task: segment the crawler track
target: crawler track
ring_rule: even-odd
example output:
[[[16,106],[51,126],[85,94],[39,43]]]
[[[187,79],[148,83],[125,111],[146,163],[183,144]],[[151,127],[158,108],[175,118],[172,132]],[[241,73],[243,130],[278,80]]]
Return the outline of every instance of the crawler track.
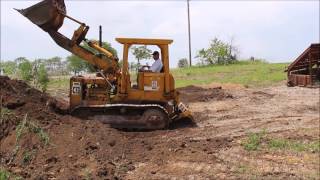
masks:
[[[169,114],[165,108],[160,105],[156,104],[109,104],[105,105],[96,105],[88,107],[79,107],[75,109],[71,112],[71,115],[86,119],[91,119],[98,120],[104,123],[109,124],[114,128],[129,129],[153,130],[158,129],[164,129],[170,124],[171,120],[169,117]]]

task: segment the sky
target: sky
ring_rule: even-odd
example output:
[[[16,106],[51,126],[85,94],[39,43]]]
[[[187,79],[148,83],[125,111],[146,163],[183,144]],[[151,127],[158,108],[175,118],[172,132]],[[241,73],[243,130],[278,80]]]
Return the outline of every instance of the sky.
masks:
[[[209,1],[191,0],[190,4],[192,60],[195,65],[197,50],[208,47],[211,40],[216,37],[227,42],[233,39],[233,43],[239,50],[239,58],[244,59],[252,57],[265,59],[270,62],[291,62],[305,49],[312,43],[319,43],[319,1],[291,1],[287,0],[277,1],[266,0],[262,1]],[[71,0],[66,2],[68,15],[87,24],[90,28],[87,39],[98,39],[98,26],[103,25],[103,40],[109,42],[118,51],[120,59],[122,58],[122,46],[115,41],[115,37],[157,38],[174,39],[174,43],[170,45],[170,67],[176,67],[179,59],[188,57],[187,2],[182,0],[166,1],[99,1]],[[1,1],[1,60],[13,60],[18,57],[27,57],[28,59],[47,58],[58,56],[65,58],[70,53],[56,45],[50,36],[17,12],[13,8],[23,9],[37,3],[38,1]],[[67,20],[59,31],[70,37],[78,25]],[[130,56],[131,60],[135,58]]]

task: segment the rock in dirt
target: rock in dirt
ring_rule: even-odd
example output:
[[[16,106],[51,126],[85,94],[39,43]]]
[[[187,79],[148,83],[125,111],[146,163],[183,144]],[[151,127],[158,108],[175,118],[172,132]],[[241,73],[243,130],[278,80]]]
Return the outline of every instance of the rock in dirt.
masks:
[[[112,140],[107,143],[112,147],[116,144],[116,141],[114,140]]]

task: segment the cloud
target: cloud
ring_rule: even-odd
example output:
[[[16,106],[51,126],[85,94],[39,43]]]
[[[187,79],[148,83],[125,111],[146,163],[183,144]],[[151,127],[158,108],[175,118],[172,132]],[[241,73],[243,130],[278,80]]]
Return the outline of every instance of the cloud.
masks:
[[[252,56],[264,58],[274,62],[292,60],[312,42],[319,42],[319,1],[261,1],[190,1],[192,44],[192,50],[193,58],[196,54],[197,50],[208,46],[211,38],[218,37],[228,42],[234,36],[234,43],[239,46],[241,57],[246,58]],[[87,38],[98,38],[98,26],[103,25],[103,39],[109,42],[119,51],[119,55],[122,55],[122,46],[115,41],[116,37],[166,38],[174,39],[174,43],[170,47],[171,67],[176,65],[179,58],[188,57],[188,43],[186,2],[182,1],[66,1],[69,15],[91,26]],[[70,54],[55,44],[47,34],[16,12],[12,8],[25,8],[35,3],[35,1],[3,1],[1,5],[1,59],[13,59],[19,56],[25,56],[29,58],[60,56],[64,57]],[[61,31],[71,36],[77,25],[67,20]]]
[[[238,2],[232,1],[220,2],[206,2],[206,6],[199,2],[192,3],[192,31],[193,39],[197,39],[193,44],[196,49],[200,47],[206,47],[209,43],[208,39],[213,39],[213,37],[218,37],[227,41],[233,36],[241,51],[242,57],[246,57],[255,56],[267,59],[273,61],[277,61],[281,60],[288,61],[292,60],[297,53],[291,53],[297,50],[293,46],[306,48],[311,43],[315,41],[319,41],[319,6],[315,6],[316,2],[286,2],[264,1],[260,2],[256,1],[242,1]],[[299,39],[294,39],[293,34],[299,35]]]

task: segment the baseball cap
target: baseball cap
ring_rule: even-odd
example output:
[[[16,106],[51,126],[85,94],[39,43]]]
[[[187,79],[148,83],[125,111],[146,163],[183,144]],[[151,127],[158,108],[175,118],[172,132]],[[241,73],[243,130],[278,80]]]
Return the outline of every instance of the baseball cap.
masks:
[[[159,52],[157,51],[155,51],[151,54],[154,55],[159,55]]]

